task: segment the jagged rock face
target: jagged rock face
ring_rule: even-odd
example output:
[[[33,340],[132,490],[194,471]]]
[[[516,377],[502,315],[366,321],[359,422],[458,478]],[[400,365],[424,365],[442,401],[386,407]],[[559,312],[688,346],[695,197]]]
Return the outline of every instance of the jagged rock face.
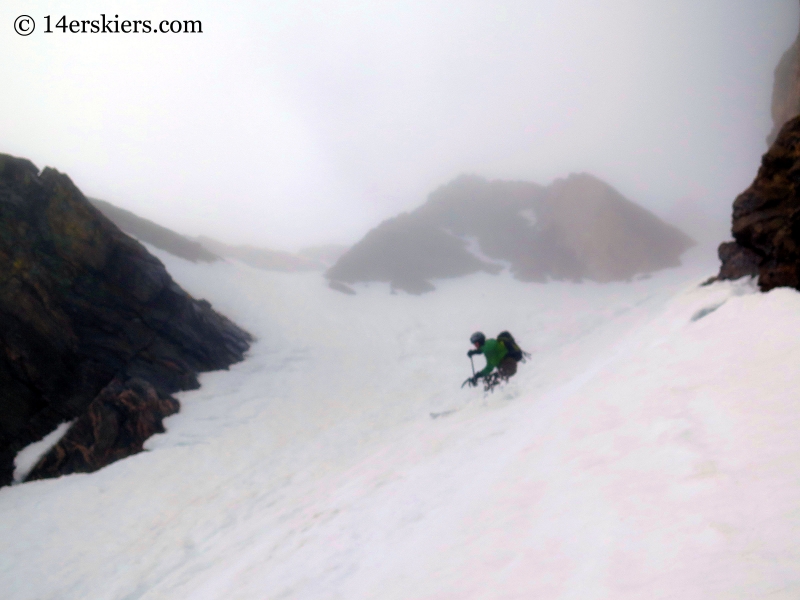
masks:
[[[506,264],[519,280],[531,281],[592,279],[598,281],[626,280],[638,274],[680,264],[679,255],[694,243],[689,237],[623,197],[616,190],[594,177],[584,174],[557,181],[547,188],[528,182],[489,181],[476,177],[462,176],[432,193],[426,204],[414,211],[386,221],[370,232],[327,272],[329,280],[348,283],[363,281],[391,281],[392,287],[416,293],[434,289],[429,279],[461,276],[479,271],[497,272]]]
[[[752,185],[735,199],[733,206],[732,234],[735,240],[735,247],[729,242],[720,246],[721,269],[719,279],[735,279],[742,276],[757,274],[760,288],[764,291],[781,286],[800,288],[800,174],[800,117],[796,117],[784,125],[775,143],[763,157],[761,166]]]
[[[134,377],[148,382],[162,400],[178,390],[198,388],[197,372],[224,368],[242,359],[251,337],[220,314],[215,313],[207,302],[193,299],[172,281],[162,264],[139,243],[126,235],[90,204],[67,176],[47,167],[42,173],[28,161],[0,154],[0,485],[11,482],[14,456],[19,449],[51,432],[60,422],[80,417],[101,391],[115,378],[125,382]]]
[[[132,378],[124,384],[116,378],[101,391],[58,443],[42,457],[25,479],[27,481],[52,477],[78,472],[92,472],[117,460],[142,451],[144,441],[154,434],[165,432],[162,421],[166,417],[179,411],[178,401],[171,397],[161,398],[149,382],[136,378]]]
[[[778,134],[785,123],[800,113],[800,34],[789,49],[784,53],[775,70],[771,112],[773,121],[773,128],[767,138],[767,143],[770,147],[777,138]]]

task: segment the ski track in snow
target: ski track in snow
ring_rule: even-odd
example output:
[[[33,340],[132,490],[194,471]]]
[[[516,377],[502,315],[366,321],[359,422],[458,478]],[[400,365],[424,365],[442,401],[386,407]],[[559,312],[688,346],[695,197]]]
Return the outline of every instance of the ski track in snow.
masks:
[[[645,280],[615,284],[522,284],[506,276],[479,275],[436,283],[438,291],[419,297],[389,294],[387,285],[360,285],[354,298],[328,289],[319,274],[267,273],[236,263],[194,265],[152,249],[179,283],[258,337],[246,360],[226,371],[201,375],[202,389],[179,394],[182,412],[166,419],[167,433],[149,439],[145,452],[98,471],[0,489],[0,588],[7,599],[306,599],[719,598],[798,598],[800,592],[800,406],[797,402],[800,316],[800,293],[785,288],[759,295],[749,280],[697,286],[715,267],[709,263],[663,271]],[[477,328],[491,335],[508,328],[533,357],[506,386],[492,394],[458,387],[469,374],[468,337]]]

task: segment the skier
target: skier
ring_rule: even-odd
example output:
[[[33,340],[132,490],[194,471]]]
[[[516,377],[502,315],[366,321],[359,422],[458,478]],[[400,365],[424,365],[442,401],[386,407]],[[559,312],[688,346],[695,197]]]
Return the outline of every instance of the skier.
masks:
[[[482,332],[476,332],[470,337],[470,341],[476,348],[468,351],[467,356],[471,358],[475,354],[483,354],[486,358],[486,367],[466,380],[464,384],[469,383],[470,386],[477,386],[479,378],[484,377],[487,390],[491,390],[500,380],[506,381],[517,372],[517,360],[525,360],[525,354],[519,348],[510,333],[502,332],[497,339],[486,339]],[[493,373],[495,367],[497,371]]]

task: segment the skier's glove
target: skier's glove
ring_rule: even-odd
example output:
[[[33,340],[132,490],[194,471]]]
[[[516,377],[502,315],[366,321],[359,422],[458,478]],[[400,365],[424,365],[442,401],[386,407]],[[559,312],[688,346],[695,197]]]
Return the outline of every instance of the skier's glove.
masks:
[[[481,354],[481,351],[476,349],[472,349],[468,351],[467,356],[471,358],[472,356],[477,354]]]

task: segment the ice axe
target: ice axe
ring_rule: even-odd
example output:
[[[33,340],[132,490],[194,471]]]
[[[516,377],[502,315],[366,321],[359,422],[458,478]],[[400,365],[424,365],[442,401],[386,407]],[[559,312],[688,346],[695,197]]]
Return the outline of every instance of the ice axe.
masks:
[[[472,379],[474,379],[475,375],[474,364],[472,355],[470,354],[469,356],[471,364],[473,376],[472,377],[465,380],[462,384],[461,388],[462,388],[468,383],[470,383]]]

